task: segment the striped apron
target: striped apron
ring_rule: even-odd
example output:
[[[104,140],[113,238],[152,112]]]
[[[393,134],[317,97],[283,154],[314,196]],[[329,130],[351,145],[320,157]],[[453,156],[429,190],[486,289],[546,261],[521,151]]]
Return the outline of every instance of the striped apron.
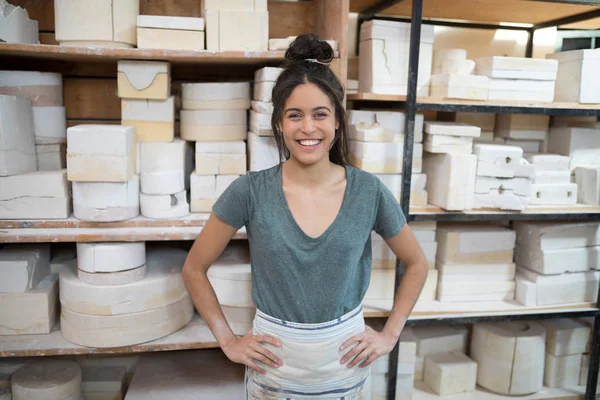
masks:
[[[253,323],[253,334],[271,336],[281,341],[281,347],[276,347],[266,343],[262,344],[283,361],[283,367],[273,368],[258,361],[256,363],[267,371],[266,376],[246,367],[246,400],[322,399],[370,400],[370,368],[347,367],[348,363],[341,365],[339,360],[357,344],[354,344],[340,352],[339,347],[350,337],[364,332],[365,327],[362,306],[360,306],[336,320],[317,324],[304,324],[284,321],[270,316],[258,310]]]

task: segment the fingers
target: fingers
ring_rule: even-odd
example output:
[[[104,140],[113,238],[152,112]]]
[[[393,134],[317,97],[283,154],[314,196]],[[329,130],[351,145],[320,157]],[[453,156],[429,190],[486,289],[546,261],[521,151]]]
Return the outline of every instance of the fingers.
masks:
[[[260,367],[253,362],[252,359],[249,358],[243,363],[255,371],[261,374],[266,374],[266,370]]]
[[[367,360],[372,351],[370,349],[365,346],[365,348],[348,364],[348,368],[352,368],[358,364],[362,362]]]
[[[343,366],[346,362],[362,352],[367,346],[364,341],[362,341],[345,355],[341,360],[340,362]]]
[[[281,347],[281,345],[280,341],[272,337],[268,336],[255,336],[255,338],[258,342],[267,343],[268,343],[276,347]]]
[[[265,362],[267,364],[275,368],[279,366],[283,365],[283,363],[281,359],[280,359],[273,353],[258,343],[254,343],[252,347],[254,351],[264,356],[268,359],[269,359],[269,363]]]
[[[346,341],[344,342],[340,348],[340,350],[343,350],[352,344],[352,343],[359,342],[363,339],[363,335],[365,335],[361,333],[350,338]]]
[[[264,364],[269,366],[273,368],[278,368],[279,366],[278,364],[264,355],[257,351],[255,351],[249,353],[249,357],[250,357],[255,360],[262,362]]]
[[[364,368],[372,364],[379,356],[374,352],[371,352],[368,357],[364,362],[359,365],[359,368]]]

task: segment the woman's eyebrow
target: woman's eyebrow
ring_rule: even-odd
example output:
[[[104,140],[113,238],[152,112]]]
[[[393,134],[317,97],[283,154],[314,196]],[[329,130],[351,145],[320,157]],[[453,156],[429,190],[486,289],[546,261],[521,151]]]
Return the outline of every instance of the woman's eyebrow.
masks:
[[[312,111],[316,111],[322,109],[324,109],[330,112],[332,111],[327,107],[325,106],[317,106],[312,109]],[[286,113],[290,111],[301,112],[302,112],[302,110],[298,108],[289,108],[285,110]]]

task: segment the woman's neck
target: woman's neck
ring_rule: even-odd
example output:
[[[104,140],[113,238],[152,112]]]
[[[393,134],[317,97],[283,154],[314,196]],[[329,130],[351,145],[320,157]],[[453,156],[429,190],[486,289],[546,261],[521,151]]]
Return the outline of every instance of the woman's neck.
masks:
[[[282,169],[284,180],[307,188],[325,185],[329,183],[335,175],[334,173],[336,166],[327,159],[325,159],[317,163],[309,165],[299,163],[296,159],[292,157],[283,164]]]

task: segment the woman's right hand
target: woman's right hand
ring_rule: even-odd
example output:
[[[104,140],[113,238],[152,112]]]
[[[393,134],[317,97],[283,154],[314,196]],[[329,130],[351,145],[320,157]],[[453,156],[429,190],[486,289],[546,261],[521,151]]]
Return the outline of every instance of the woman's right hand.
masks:
[[[280,367],[284,363],[261,344],[268,343],[276,347],[281,347],[281,343],[275,338],[268,336],[254,336],[250,330],[245,336],[233,339],[223,346],[222,349],[227,357],[232,361],[238,363],[243,364],[251,368],[255,371],[262,374],[266,374],[266,370],[258,366],[253,360],[257,360],[271,367],[276,368]]]

